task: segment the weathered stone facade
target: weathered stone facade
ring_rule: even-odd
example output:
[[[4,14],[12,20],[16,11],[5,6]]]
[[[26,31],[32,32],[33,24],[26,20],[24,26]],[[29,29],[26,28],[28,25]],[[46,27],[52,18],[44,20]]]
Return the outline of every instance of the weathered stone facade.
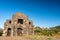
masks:
[[[29,18],[25,15],[21,13],[17,13],[13,15],[11,20],[6,20],[6,22],[4,24],[4,28],[3,35],[6,36],[18,36],[22,35],[27,34],[27,35],[32,34],[34,33],[34,29],[33,22],[30,20],[27,19]]]

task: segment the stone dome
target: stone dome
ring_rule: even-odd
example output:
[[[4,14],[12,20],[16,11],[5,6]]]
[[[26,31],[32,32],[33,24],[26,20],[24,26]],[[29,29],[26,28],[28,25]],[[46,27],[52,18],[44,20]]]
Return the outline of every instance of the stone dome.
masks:
[[[26,15],[20,12],[17,12],[17,13],[13,15],[18,16],[25,18],[28,18]]]

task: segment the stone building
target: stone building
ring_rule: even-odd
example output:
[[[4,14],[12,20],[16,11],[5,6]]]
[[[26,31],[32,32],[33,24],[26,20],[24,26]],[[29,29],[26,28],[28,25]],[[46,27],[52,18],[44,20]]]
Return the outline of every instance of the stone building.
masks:
[[[18,36],[22,35],[27,34],[27,35],[32,34],[34,33],[34,29],[33,22],[30,20],[29,20],[27,16],[21,13],[17,13],[13,15],[11,20],[6,20],[6,22],[4,24],[4,28],[3,35],[6,36]]]

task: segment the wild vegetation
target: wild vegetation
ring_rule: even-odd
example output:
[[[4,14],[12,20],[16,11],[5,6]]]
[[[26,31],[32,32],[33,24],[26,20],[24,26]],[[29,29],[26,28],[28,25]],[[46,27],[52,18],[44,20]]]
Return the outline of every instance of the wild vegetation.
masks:
[[[0,35],[1,37],[3,33],[3,29],[0,28]]]
[[[52,28],[41,28],[38,26],[36,26],[34,32],[35,35],[40,35],[51,36],[56,36],[54,35],[59,34],[60,36],[60,26],[50,27]]]

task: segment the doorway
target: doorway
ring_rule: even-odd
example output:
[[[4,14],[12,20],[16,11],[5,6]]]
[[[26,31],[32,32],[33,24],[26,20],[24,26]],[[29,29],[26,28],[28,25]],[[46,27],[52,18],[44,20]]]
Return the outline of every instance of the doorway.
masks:
[[[7,31],[7,36],[11,36],[11,28],[8,28]]]
[[[22,28],[17,28],[17,36],[22,36]]]

